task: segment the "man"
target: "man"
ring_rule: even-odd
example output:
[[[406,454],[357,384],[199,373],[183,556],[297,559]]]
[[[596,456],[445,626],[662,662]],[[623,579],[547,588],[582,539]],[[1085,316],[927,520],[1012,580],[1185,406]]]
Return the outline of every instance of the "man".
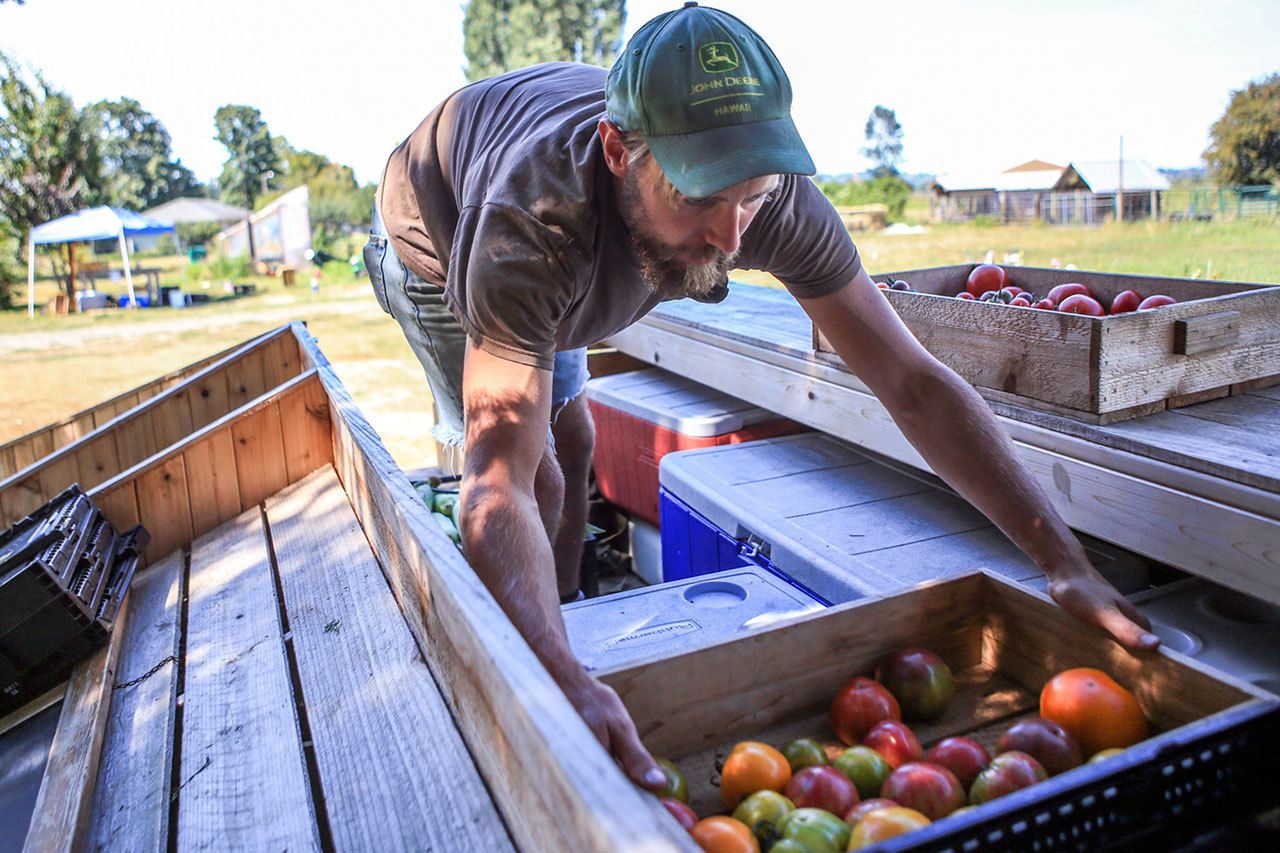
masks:
[[[1140,614],[1091,567],[1081,547],[1022,465],[980,396],[921,348],[871,282],[840,219],[808,178],[815,168],[790,117],[791,86],[775,55],[755,32],[729,14],[689,3],[642,26],[611,71],[564,63],[535,66],[467,86],[439,105],[391,156],[382,182],[366,261],[378,300],[399,322],[425,369],[439,412],[438,439],[466,447],[461,522],[466,557],[590,727],[636,782],[655,788],[663,779],[615,693],[584,672],[570,650],[559,610],[560,598],[576,592],[593,432],[582,391],[586,376],[584,347],[627,327],[664,299],[687,297],[717,303],[727,294],[727,271],[737,266],[770,270],[785,284],[936,472],[985,513],[1048,573],[1052,595],[1082,621],[1105,628],[1133,650],[1157,645]]]

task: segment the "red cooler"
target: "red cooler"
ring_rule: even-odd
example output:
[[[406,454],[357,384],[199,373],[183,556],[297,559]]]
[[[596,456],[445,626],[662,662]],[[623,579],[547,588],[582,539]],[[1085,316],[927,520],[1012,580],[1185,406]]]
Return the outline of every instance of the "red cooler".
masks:
[[[658,467],[661,457],[670,452],[745,442],[804,431],[804,427],[773,413],[661,369],[655,368],[595,378],[587,382],[586,391],[596,430],[594,465],[599,492],[608,500],[653,525],[659,524]]]

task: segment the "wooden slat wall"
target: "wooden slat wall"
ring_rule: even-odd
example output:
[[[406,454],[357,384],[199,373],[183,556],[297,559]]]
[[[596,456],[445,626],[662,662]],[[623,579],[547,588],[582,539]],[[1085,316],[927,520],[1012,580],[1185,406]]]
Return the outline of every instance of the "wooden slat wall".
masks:
[[[121,413],[179,383],[229,355],[242,346],[238,344],[193,363],[171,373],[124,392],[119,395],[0,445],[0,478],[6,478],[26,467],[36,460],[81,438]],[[18,465],[18,458],[26,460],[22,465]],[[46,452],[35,453],[37,447]],[[18,447],[23,448],[19,458]]]
[[[285,326],[250,342],[194,376],[177,381],[166,390],[62,448],[43,457],[14,476],[0,482],[0,522],[11,523],[46,502],[72,483],[79,482],[83,488],[92,488],[161,451],[263,393],[298,374],[301,363],[296,336]],[[305,460],[294,460],[295,466],[309,464]],[[313,391],[312,406],[318,405]]]
[[[145,556],[150,563],[183,546],[333,459],[326,406],[319,405],[324,390],[316,373],[309,370],[89,492],[117,529],[143,523],[152,536]],[[281,408],[305,414],[306,424],[282,432],[279,424]]]
[[[661,806],[627,780],[611,757],[605,752],[452,543],[444,535],[305,330],[295,324],[307,366],[317,366],[329,398],[336,469],[419,646],[445,692],[458,723],[519,848],[529,850],[695,849],[689,837],[663,816]]]

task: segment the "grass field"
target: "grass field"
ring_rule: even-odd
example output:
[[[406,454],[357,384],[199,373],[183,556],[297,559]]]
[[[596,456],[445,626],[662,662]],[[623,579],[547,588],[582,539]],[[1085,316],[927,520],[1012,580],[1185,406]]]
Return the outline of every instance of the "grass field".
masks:
[[[0,441],[17,436],[291,319],[304,319],[401,466],[408,468],[434,464],[434,447],[430,439],[431,399],[421,371],[396,324],[378,309],[365,280],[324,279],[319,294],[311,293],[305,275],[289,290],[277,278],[254,277],[259,293],[191,308],[98,312],[67,317],[27,317],[24,311],[0,312]],[[1122,223],[1089,228],[1036,226],[935,225],[920,234],[891,236],[879,232],[853,235],[867,268],[873,274],[931,266],[981,261],[991,252],[997,261],[1017,252],[1026,266],[1075,265],[1078,269],[1275,283],[1280,283],[1280,222],[1271,219],[1220,223]],[[165,268],[164,284],[182,284],[187,290],[202,291],[203,283],[186,283],[180,258],[146,259]],[[735,280],[776,285],[766,273],[736,272]],[[927,203],[912,202],[907,218],[918,220],[927,213]],[[40,283],[37,301],[42,304],[52,291],[52,283]],[[222,296],[221,282],[209,282],[209,294]]]

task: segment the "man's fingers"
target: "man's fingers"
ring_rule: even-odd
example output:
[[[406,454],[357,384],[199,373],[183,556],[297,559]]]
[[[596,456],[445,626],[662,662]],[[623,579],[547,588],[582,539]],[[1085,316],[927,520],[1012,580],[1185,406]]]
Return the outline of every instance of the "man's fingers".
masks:
[[[619,760],[628,776],[638,784],[650,790],[660,790],[666,782],[666,776],[640,741],[634,726],[625,713],[620,717],[614,718],[611,724],[610,750]]]
[[[1118,642],[1130,651],[1149,651],[1155,649],[1160,643],[1159,638],[1150,632],[1149,625],[1140,624],[1120,609],[1122,605],[1113,605],[1104,607],[1094,613],[1097,623],[1115,637]],[[1145,617],[1135,611],[1135,616],[1145,622]]]

